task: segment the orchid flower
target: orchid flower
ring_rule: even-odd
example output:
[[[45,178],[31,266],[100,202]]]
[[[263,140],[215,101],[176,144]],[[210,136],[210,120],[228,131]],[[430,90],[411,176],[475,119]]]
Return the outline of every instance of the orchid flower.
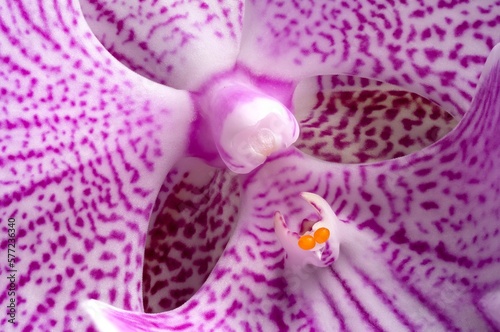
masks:
[[[15,323],[6,313],[0,317],[1,330],[38,331],[334,331],[354,330],[493,331],[500,329],[500,170],[500,45],[500,1],[472,1],[257,1],[86,1],[43,1],[7,0],[0,4],[0,210],[2,234],[8,235],[7,221],[16,220]],[[1,286],[7,290],[7,257],[2,257]],[[8,293],[1,291],[2,306],[10,301]],[[1,236],[2,253],[7,246],[7,236]]]

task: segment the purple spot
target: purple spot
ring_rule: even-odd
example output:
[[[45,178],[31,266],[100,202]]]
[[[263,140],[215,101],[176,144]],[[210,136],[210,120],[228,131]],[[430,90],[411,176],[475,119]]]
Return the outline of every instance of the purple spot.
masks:
[[[403,244],[408,242],[409,241],[407,237],[406,236],[406,230],[402,228],[401,228],[392,235],[390,239],[395,243],[398,244]]]
[[[234,300],[230,307],[227,309],[226,314],[228,316],[235,316],[235,312],[239,310],[243,307],[242,303],[236,300]]]
[[[427,58],[430,62],[434,62],[439,58],[443,56],[443,52],[437,49],[433,48],[426,48],[425,47],[424,52]]]
[[[442,260],[448,262],[455,262],[457,259],[457,257],[451,254],[447,251],[443,242],[439,242],[438,246],[436,246],[435,250],[437,254],[437,257]]]
[[[83,255],[74,253],[72,256],[72,259],[75,264],[81,264],[85,260]]]
[[[437,183],[435,182],[425,182],[427,183],[422,183],[417,186],[418,190],[424,193],[425,192],[428,190],[435,188],[437,185]]]
[[[280,308],[275,305],[274,305],[271,310],[270,317],[269,317],[277,326],[279,331],[288,331],[289,329],[288,325],[285,323],[283,319],[284,313]]]
[[[425,242],[421,241],[417,241],[417,242],[410,243],[409,247],[410,249],[411,250],[416,252],[419,254],[421,254],[429,250],[430,248],[429,244]]]
[[[439,209],[439,207],[437,203],[433,201],[425,201],[420,204],[421,207],[425,210]]]
[[[466,20],[455,28],[454,34],[456,38],[457,37],[462,36],[466,29],[467,30],[469,27],[469,23]]]

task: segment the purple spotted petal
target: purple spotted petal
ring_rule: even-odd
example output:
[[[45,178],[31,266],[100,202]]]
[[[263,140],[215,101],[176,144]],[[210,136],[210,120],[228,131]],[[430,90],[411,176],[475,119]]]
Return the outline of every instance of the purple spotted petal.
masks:
[[[190,158],[183,160],[172,169],[167,176],[157,199],[151,218],[151,223],[146,244],[143,278],[144,308],[145,312],[161,312],[178,307],[188,300],[203,284],[219,258],[231,235],[237,218],[240,201],[241,186],[235,173],[206,166],[201,160]]]
[[[500,328],[496,314],[500,289],[500,194],[500,144],[497,138],[497,129],[500,124],[500,45],[491,54],[472,106],[457,128],[437,143],[419,152],[394,160],[365,165],[344,165],[327,163],[308,157],[297,151],[290,151],[279,156],[245,178],[239,223],[222,257],[207,282],[193,298],[176,310],[154,315],[121,311],[95,301],[89,302],[88,308],[102,331],[148,331],[211,330],[291,330],[295,331],[366,330],[390,331],[411,330],[441,331],[466,330],[494,331]],[[303,191],[315,192],[325,198],[343,223],[339,231],[340,257],[330,268],[318,268],[292,273],[284,264],[285,254],[274,233],[273,216],[277,209],[288,217],[288,226],[298,231],[301,220],[311,214],[310,207],[298,195]]]
[[[394,84],[430,98],[437,102],[454,115],[463,114],[469,107],[479,75],[488,53],[500,39],[498,32],[500,21],[498,0],[476,1],[387,1],[383,0],[369,1],[265,1],[251,0],[246,4],[241,51],[238,59],[257,73],[284,78],[304,78],[310,76],[332,74],[345,74],[373,78]]]
[[[229,1],[179,1],[173,2],[168,0],[152,1],[103,1],[80,0],[85,17],[96,36],[117,59],[136,72],[156,81],[176,88],[187,89],[197,88],[212,75],[233,68],[239,48],[243,11],[243,2],[239,0]]]
[[[319,76],[302,81],[294,92],[294,104],[295,114],[300,124],[300,136],[295,145],[300,150],[317,158],[332,162],[347,163],[362,163],[386,160],[403,156],[422,149],[443,137],[457,125],[458,121],[434,103],[420,96],[393,85],[358,77],[348,76]]]
[[[412,328],[453,330],[457,326],[494,330],[498,305],[498,225],[498,146],[493,132],[498,122],[498,110],[487,106],[498,101],[498,67],[492,73],[472,110],[456,131],[435,146],[406,158],[369,166],[337,166],[311,159],[294,151],[275,159],[246,180],[238,227],[220,262],[201,290],[180,309],[150,317],[142,313],[141,274],[149,215],[164,177],[185,150],[188,122],[194,118],[188,95],[149,82],[121,66],[101,47],[88,28],[76,2],[33,4],[10,1],[0,6],[1,56],[2,149],[1,170],[2,233],[8,232],[3,221],[12,216],[17,219],[18,272],[18,314],[22,331],[93,330],[79,304],[90,297],[101,301],[87,305],[102,329],[109,332],[114,324],[122,331],[136,327],[149,331],[156,329],[264,329],[325,329],[362,324],[384,329],[401,324]],[[311,215],[295,191],[311,190],[325,196],[346,223],[341,258],[333,268],[292,274],[283,268],[284,253],[273,234],[272,215],[277,208],[288,217],[290,227],[297,227],[297,218]],[[419,90],[450,107],[456,105],[458,115],[466,111],[483,57],[493,45],[495,20],[486,18],[496,11],[485,4],[484,13],[485,40],[479,57],[464,60],[479,63],[467,74],[456,74],[460,82],[451,84],[416,68],[406,84],[403,69],[394,78],[380,74],[370,75]],[[232,61],[225,59],[198,75],[188,58],[177,57],[172,54],[172,86],[193,88],[213,73],[231,67]],[[162,30],[178,37],[210,31],[194,24],[185,29]],[[108,303],[138,314],[108,315],[100,303]],[[140,47],[138,68],[158,55]],[[430,84],[443,83],[451,93],[419,85],[427,75]],[[111,20],[118,18],[96,6],[98,21],[109,14]],[[162,308],[161,294],[151,294],[156,309]],[[243,52],[241,63],[257,69]],[[428,59],[429,71],[442,63]],[[315,66],[320,74],[338,72]],[[467,8],[449,15],[467,15]],[[174,199],[183,196],[166,190]],[[262,52],[264,65],[269,54]],[[3,316],[1,325],[10,327]],[[200,53],[194,59],[206,60]],[[276,79],[290,78],[282,73]],[[207,7],[200,3],[200,14]],[[5,282],[5,267],[0,274]],[[270,76],[277,73],[268,67]],[[186,66],[178,73],[179,64]]]
[[[54,2],[41,7],[33,1],[5,1],[0,6],[0,150],[0,187],[1,247],[5,257],[0,270],[1,288],[5,291],[7,280],[7,218],[15,218],[16,242],[17,327],[19,331],[81,331],[93,329],[88,317],[79,305],[86,299],[98,299],[129,310],[142,310],[141,286],[144,249],[149,216],[164,177],[185,149],[189,122],[194,114],[189,95],[147,80],[127,69],[107,53],[90,31],[76,2]],[[0,321],[1,330],[12,330],[4,309]],[[0,296],[3,307],[9,299],[3,290]]]

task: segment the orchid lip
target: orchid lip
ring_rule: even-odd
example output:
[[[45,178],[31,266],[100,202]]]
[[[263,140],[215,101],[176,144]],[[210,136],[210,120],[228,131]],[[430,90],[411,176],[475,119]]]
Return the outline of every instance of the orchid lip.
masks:
[[[277,211],[274,216],[274,223],[275,231],[279,241],[282,245],[286,252],[286,259],[287,263],[292,269],[301,268],[307,265],[313,265],[319,267],[325,267],[330,265],[338,259],[340,247],[339,228],[340,221],[335,214],[326,200],[319,195],[307,192],[303,192],[301,195],[315,210],[321,218],[311,226],[311,229],[300,236],[296,232],[292,232],[289,228],[281,212]]]

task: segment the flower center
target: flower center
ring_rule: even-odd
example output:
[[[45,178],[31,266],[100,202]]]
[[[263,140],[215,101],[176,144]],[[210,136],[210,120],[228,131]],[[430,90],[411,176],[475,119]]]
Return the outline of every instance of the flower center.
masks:
[[[208,124],[220,157],[227,167],[235,173],[245,174],[250,172],[263,163],[273,153],[287,148],[295,142],[299,134],[298,124],[295,118],[283,104],[249,84],[229,81],[217,82],[198,99],[201,107],[200,113]]]
[[[277,146],[275,136],[271,130],[267,128],[261,128],[257,130],[255,135],[250,138],[249,144],[252,149],[257,153],[262,155],[266,157],[276,151]]]

